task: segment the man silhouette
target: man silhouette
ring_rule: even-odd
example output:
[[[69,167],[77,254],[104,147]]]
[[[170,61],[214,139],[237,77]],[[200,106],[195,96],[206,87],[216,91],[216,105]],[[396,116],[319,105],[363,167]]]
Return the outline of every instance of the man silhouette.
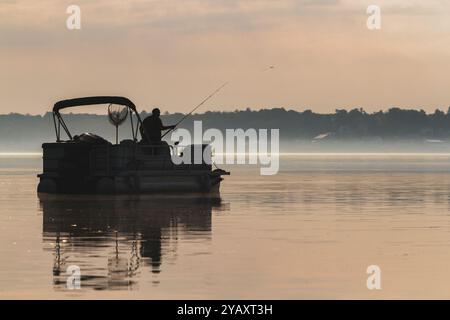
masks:
[[[174,129],[175,127],[174,125],[168,126],[164,126],[160,118],[160,109],[156,108],[152,110],[152,115],[145,118],[142,125],[145,132],[144,133],[141,126],[141,134],[144,141],[148,143],[157,143],[161,142],[161,131],[164,130]]]

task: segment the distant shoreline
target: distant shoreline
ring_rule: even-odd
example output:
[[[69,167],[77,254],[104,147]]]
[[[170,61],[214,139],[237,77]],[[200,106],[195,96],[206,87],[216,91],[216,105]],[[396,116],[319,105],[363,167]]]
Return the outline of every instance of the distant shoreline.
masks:
[[[249,109],[235,112],[209,112],[194,114],[179,126],[193,133],[194,121],[200,121],[203,131],[213,128],[225,133],[227,129],[279,129],[280,152],[321,153],[363,152],[368,153],[450,153],[450,110],[445,112],[438,110],[429,114],[422,110],[392,108],[385,112],[366,113],[363,109],[344,110],[338,108],[334,114],[319,114],[308,110],[300,112],[278,108],[255,111]],[[47,113],[43,116],[37,116],[14,114],[0,115],[0,151],[11,153],[23,152],[30,153],[40,152],[42,143],[56,141],[52,113]],[[115,141],[115,129],[109,122],[106,115],[79,114],[65,114],[64,119],[73,135],[88,132],[96,134],[110,141]],[[176,123],[185,115],[180,113],[162,115],[163,123],[167,125]],[[131,135],[130,121],[126,121],[119,129],[119,139],[129,139]],[[142,111],[141,116],[146,117],[146,113]]]

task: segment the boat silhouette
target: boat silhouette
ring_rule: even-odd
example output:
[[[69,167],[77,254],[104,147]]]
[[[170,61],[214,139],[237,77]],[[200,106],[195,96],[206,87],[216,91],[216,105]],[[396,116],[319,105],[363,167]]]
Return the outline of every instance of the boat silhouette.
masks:
[[[206,144],[185,146],[182,152],[189,156],[182,158],[189,160],[179,164],[175,164],[171,157],[177,152],[174,147],[163,141],[156,143],[145,143],[151,139],[138,139],[139,132],[144,138],[146,133],[140,116],[133,102],[126,98],[113,96],[96,96],[59,101],[54,105],[53,112],[54,127],[56,134],[56,142],[43,144],[43,173],[38,175],[40,181],[37,189],[38,193],[63,194],[112,194],[179,193],[198,193],[209,196],[218,197],[222,176],[230,174],[222,169],[212,169],[211,150],[210,146]],[[95,105],[99,104],[120,105],[128,110],[131,127],[131,138],[113,144],[95,134],[89,133],[74,135],[70,132],[60,112],[62,109],[82,106]],[[195,163],[194,155],[200,151],[203,156],[200,163]],[[62,140],[62,132],[66,134],[68,140]],[[116,125],[116,137],[118,128]]]

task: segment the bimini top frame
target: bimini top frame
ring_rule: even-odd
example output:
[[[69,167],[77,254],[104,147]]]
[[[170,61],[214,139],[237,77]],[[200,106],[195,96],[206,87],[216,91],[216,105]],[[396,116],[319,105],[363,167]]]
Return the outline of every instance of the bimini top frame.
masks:
[[[73,138],[60,113],[60,110],[67,108],[74,107],[91,105],[106,104],[114,104],[126,106],[130,109],[130,117],[133,139],[135,141],[137,141],[137,136],[139,127],[142,126],[142,121],[133,102],[128,99],[124,97],[114,96],[96,96],[92,97],[87,97],[64,100],[58,102],[54,105],[53,110],[53,118],[57,141],[57,142],[61,142],[61,126],[71,141]],[[135,130],[133,120],[133,111],[136,116],[138,123]]]

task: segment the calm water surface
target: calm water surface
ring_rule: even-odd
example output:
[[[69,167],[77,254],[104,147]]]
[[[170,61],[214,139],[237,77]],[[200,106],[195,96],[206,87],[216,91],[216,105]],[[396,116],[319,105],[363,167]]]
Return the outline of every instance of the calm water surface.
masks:
[[[274,176],[260,176],[256,167],[229,167],[233,174],[223,182],[221,202],[215,202],[183,197],[63,197],[40,199],[36,196],[37,174],[40,170],[40,156],[17,157],[0,155],[0,298],[127,298],[140,299],[177,298],[200,299],[232,298],[297,299],[320,298],[450,298],[450,165],[450,155],[298,155],[284,156],[281,161],[281,172]],[[376,264],[382,269],[382,290],[371,290],[366,288],[367,266]],[[78,265],[81,271],[81,290],[66,289],[67,266]]]

